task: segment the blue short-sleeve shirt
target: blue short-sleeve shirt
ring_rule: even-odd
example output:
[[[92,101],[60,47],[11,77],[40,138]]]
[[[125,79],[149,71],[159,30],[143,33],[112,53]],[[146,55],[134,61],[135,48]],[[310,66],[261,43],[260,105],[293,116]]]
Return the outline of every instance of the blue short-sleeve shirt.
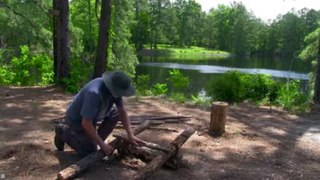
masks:
[[[96,78],[84,86],[74,98],[72,102],[69,106],[66,113],[66,118],[70,121],[73,126],[80,126],[83,117],[90,120],[94,123],[105,118],[108,114],[108,113],[115,104],[118,107],[123,107],[123,102],[122,97],[113,97],[112,95],[105,85],[102,78]]]

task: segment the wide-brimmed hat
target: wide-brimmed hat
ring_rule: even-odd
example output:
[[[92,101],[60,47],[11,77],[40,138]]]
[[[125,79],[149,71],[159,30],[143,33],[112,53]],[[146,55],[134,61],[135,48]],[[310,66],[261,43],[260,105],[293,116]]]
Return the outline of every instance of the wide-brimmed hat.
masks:
[[[109,89],[113,96],[117,97],[126,96],[130,96],[134,95],[135,91],[133,86],[132,85],[130,77],[125,73],[121,71],[109,71],[111,72],[107,72],[103,73],[102,78],[107,88]]]

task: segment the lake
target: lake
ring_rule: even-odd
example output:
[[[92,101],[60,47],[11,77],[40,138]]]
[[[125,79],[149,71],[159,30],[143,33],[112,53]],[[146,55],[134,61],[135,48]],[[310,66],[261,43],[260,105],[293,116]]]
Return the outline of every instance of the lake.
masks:
[[[309,72],[311,72],[312,67],[310,62],[297,59],[285,58],[250,57],[238,57],[236,56],[228,58],[210,58],[198,60],[192,59],[171,59],[167,57],[154,57],[146,56],[144,57],[140,57],[140,63],[136,68],[137,75],[146,74],[150,75],[151,81],[152,84],[159,83],[168,83],[167,79],[169,76],[169,70],[174,69],[179,69],[182,73],[190,78],[190,86],[187,92],[194,94],[196,94],[203,90],[207,83],[213,79],[217,78],[226,71],[235,70],[246,73],[254,74],[255,73],[270,75],[276,79],[283,81],[290,79],[301,80],[301,86],[305,92],[308,90]]]

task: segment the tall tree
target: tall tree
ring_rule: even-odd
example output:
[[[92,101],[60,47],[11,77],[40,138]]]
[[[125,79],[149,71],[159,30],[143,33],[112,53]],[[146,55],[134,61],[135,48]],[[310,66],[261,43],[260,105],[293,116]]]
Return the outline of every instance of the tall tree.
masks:
[[[313,98],[315,103],[320,104],[320,28],[318,25],[318,29],[317,29],[306,36],[305,39],[306,44],[308,44],[303,50],[300,54],[300,56],[302,59],[309,60],[313,60],[315,65],[315,69],[313,77],[310,82],[314,82],[313,86],[314,92],[314,98]]]
[[[69,24],[69,1],[67,0],[53,0],[53,8],[56,13],[54,14],[55,16],[53,17],[54,21],[53,43],[54,59],[54,76],[56,81],[58,82],[64,78],[67,78],[69,75],[69,71],[70,67],[69,63],[70,55],[70,45]]]
[[[139,63],[134,49],[129,42],[131,35],[130,28],[133,24],[134,16],[133,0],[118,0],[113,2],[114,8],[114,12],[112,16],[112,25],[111,46],[110,50],[111,54],[111,58],[108,61],[108,70],[112,69],[113,70],[120,70],[125,71],[131,75],[134,75],[135,71],[135,66]]]
[[[320,33],[318,33],[318,45],[317,64],[316,68],[315,83],[314,100],[314,102],[319,105],[320,105]]]
[[[94,69],[93,76],[93,78],[99,77],[102,75],[106,68],[107,63],[108,51],[107,52],[109,41],[109,35],[111,16],[112,4],[112,0],[102,0],[101,5],[101,13],[99,21],[99,33],[97,47],[97,52]]]

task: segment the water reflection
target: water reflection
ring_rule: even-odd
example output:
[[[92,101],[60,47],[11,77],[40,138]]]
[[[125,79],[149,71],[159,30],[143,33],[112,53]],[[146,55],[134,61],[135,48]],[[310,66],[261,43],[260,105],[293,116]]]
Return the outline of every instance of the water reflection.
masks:
[[[267,74],[273,76],[271,77],[285,78],[301,80],[308,80],[308,74],[292,72],[290,71],[277,70],[267,69],[247,68],[223,67],[225,66],[204,65],[186,64],[172,63],[168,63],[148,62],[144,62],[139,65],[140,66],[148,66],[153,67],[170,68],[175,69],[192,70],[196,70],[200,72],[201,73],[212,73],[210,74],[217,73],[224,73],[227,71],[239,71],[244,73],[255,74]]]

